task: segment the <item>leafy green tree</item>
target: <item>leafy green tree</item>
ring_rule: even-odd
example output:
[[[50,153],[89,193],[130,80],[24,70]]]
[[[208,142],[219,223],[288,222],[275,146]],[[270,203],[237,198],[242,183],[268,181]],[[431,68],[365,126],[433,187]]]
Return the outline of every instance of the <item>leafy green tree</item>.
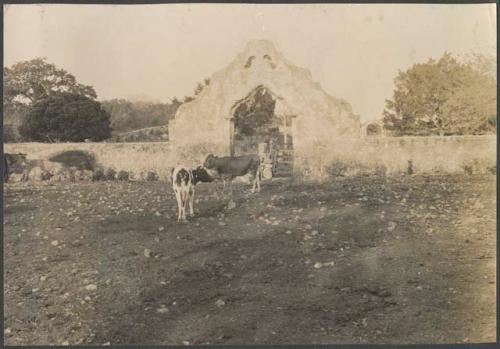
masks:
[[[64,92],[57,92],[49,95],[35,102],[24,119],[19,129],[22,136],[31,141],[50,142],[60,142],[64,141],[79,142],[89,139],[93,141],[100,141],[111,137],[110,117],[108,113],[102,109],[100,103],[86,96],[79,94]]]
[[[405,72],[400,72],[395,80],[395,89],[392,100],[387,100],[384,112],[384,126],[396,136],[405,135],[426,135],[439,134],[443,135],[462,134],[481,134],[495,132],[496,125],[496,81],[490,73],[491,67],[484,59],[467,62],[460,62],[448,53],[436,61],[432,59],[425,63],[416,64]]]

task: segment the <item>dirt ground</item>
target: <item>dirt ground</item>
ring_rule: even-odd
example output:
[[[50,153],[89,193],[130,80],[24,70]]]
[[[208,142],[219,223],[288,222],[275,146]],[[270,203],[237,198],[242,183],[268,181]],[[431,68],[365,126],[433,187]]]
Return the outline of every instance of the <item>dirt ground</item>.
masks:
[[[235,185],[234,205],[214,196],[215,184],[203,184],[197,187],[196,217],[186,224],[176,223],[176,205],[171,186],[161,182],[141,182],[60,183],[40,186],[9,184],[4,188],[5,341],[9,345],[44,344],[288,344],[353,343],[438,343],[495,342],[496,335],[496,176],[450,176],[434,176],[341,178],[325,184],[297,184],[288,180],[264,181],[261,194],[251,195],[246,184]]]

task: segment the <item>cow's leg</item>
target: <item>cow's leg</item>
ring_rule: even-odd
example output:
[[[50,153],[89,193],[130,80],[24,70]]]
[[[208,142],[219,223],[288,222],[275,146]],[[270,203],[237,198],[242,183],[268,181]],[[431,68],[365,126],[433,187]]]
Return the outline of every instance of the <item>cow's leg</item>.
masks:
[[[181,221],[182,203],[181,197],[180,193],[176,190],[175,191],[176,198],[178,209],[178,221]]]
[[[184,196],[183,197],[183,221],[187,221],[186,214],[187,207],[189,199],[188,194],[189,196],[189,191],[185,189],[183,192]]]
[[[194,211],[193,207],[194,197],[195,191],[193,186],[190,190],[190,198],[189,202],[190,208],[190,215],[193,216],[194,216]]]
[[[261,188],[261,182],[260,184],[261,179],[261,175],[262,171],[261,165],[259,163],[258,169],[256,175],[257,179],[256,177],[257,185],[257,192],[260,192]]]
[[[224,195],[225,190],[226,182],[225,178],[222,178],[223,183],[222,194],[221,192],[221,197],[225,196]]]

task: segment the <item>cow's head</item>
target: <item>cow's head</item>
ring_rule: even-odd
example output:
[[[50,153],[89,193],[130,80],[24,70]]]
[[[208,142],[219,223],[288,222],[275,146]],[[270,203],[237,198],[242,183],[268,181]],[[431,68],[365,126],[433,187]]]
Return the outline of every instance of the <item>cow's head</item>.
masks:
[[[213,154],[209,154],[206,158],[204,162],[203,166],[209,169],[210,169],[216,166],[215,165],[214,163],[216,158]]]
[[[192,171],[194,183],[203,182],[211,182],[214,180],[209,174],[205,168],[201,166],[199,166]]]

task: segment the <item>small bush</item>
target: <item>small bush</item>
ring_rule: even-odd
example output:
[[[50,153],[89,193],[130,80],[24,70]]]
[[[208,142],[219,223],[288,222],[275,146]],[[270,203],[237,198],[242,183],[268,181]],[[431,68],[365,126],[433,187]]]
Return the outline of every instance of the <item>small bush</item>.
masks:
[[[92,181],[101,181],[106,179],[104,172],[101,169],[97,169],[93,172]]]
[[[74,167],[80,170],[94,170],[96,163],[95,157],[93,154],[86,151],[74,150],[67,150],[69,151],[64,151],[56,155],[49,158],[49,161],[59,163],[66,167]]]
[[[41,174],[41,180],[44,181],[50,180],[53,175],[49,171],[43,170]]]
[[[123,171],[123,170],[119,172],[117,176],[117,179],[121,181],[128,181],[129,179],[129,173],[127,171]]]
[[[107,180],[111,181],[116,179],[116,172],[113,168],[109,168],[106,172],[105,174],[106,180]]]
[[[346,163],[342,162],[337,162],[332,165],[328,167],[327,171],[329,175],[334,177],[345,176],[348,170],[348,166]]]
[[[154,171],[148,171],[146,177],[146,181],[158,181],[159,179],[159,178],[158,174]]]
[[[375,175],[380,176],[386,176],[387,172],[387,167],[384,165],[377,165],[375,168]]]

